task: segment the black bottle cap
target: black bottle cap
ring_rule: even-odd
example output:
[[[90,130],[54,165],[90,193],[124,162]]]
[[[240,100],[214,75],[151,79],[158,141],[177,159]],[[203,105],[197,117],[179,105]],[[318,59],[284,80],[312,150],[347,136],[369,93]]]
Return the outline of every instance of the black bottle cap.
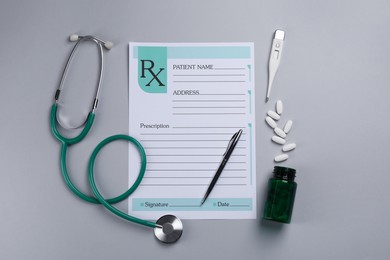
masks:
[[[294,181],[295,177],[296,170],[292,168],[277,166],[274,167],[273,175],[274,173],[274,178],[289,181]]]

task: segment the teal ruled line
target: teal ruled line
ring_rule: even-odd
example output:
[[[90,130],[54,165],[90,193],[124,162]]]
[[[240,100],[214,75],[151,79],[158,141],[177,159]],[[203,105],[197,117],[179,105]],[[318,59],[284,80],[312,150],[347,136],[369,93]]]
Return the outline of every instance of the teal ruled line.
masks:
[[[249,82],[251,82],[251,65],[249,64],[247,65],[248,69],[249,77]]]
[[[253,162],[252,151],[252,125],[253,124],[249,123],[248,124],[250,131],[250,183],[252,186],[252,166]]]
[[[252,105],[251,90],[248,90],[249,98],[249,114],[251,114],[252,108],[251,110]]]

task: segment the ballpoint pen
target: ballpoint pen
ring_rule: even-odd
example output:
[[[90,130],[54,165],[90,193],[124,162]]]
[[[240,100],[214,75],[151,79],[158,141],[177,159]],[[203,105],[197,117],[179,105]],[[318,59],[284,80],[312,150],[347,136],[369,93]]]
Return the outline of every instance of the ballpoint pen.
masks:
[[[232,137],[223,156],[223,159],[212,180],[201,202],[201,206],[203,205],[206,200],[213,189],[224,168],[237,144],[242,133],[242,129],[241,129],[235,133]]]

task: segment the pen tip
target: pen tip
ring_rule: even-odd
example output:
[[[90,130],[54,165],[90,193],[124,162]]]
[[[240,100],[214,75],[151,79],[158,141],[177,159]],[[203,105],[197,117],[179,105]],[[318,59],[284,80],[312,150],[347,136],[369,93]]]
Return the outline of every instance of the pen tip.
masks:
[[[266,97],[266,104],[268,102],[269,98],[270,97]]]

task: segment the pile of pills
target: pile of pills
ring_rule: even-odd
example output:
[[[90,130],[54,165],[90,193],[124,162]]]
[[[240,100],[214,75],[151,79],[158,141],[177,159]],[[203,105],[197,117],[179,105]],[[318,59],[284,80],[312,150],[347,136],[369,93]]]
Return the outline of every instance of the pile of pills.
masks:
[[[266,120],[267,124],[275,131],[273,132],[277,135],[272,136],[271,140],[276,143],[280,145],[283,145],[282,150],[284,152],[288,152],[293,150],[297,147],[295,143],[290,143],[286,144],[286,139],[287,135],[291,129],[292,127],[293,122],[292,120],[288,120],[282,129],[278,127],[276,121],[278,121],[281,117],[282,112],[283,114],[283,105],[282,101],[278,100],[276,104],[276,112],[271,110],[268,110]],[[279,155],[278,155],[274,158],[275,162],[280,162],[284,161],[288,159],[288,154],[284,153],[283,153]]]

